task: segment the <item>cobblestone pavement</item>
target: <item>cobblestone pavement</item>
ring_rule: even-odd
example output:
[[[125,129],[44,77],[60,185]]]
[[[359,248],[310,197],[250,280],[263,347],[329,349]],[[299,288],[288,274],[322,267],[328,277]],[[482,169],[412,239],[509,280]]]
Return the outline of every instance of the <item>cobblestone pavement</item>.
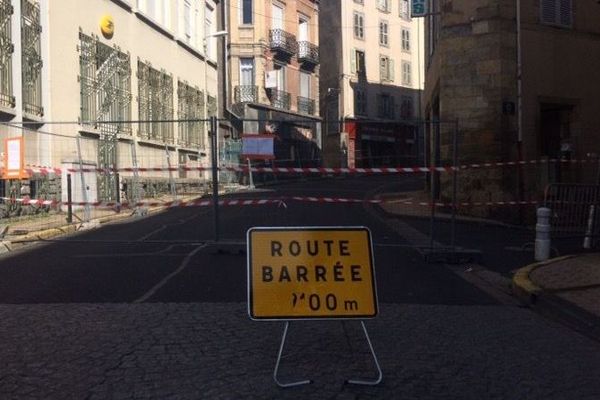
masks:
[[[600,399],[600,345],[561,326],[552,323],[523,308],[500,306],[382,305],[380,316],[367,324],[384,373],[384,381],[378,387],[358,387],[342,383],[348,378],[373,376],[375,372],[358,321],[300,321],[292,323],[281,368],[281,379],[309,378],[317,381],[310,386],[281,390],[273,384],[272,375],[283,323],[249,321],[244,303],[205,303],[171,304],[113,304],[0,305],[0,399],[340,399]]]

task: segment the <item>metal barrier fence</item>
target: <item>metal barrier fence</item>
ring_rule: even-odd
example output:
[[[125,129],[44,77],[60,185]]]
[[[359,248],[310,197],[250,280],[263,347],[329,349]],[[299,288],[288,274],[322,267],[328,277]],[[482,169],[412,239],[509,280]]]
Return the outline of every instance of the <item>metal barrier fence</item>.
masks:
[[[550,218],[551,234],[552,239],[580,239],[585,238],[587,241],[587,248],[591,247],[592,243],[598,244],[597,238],[600,234],[600,185],[568,184],[551,184],[546,189],[544,199],[544,206],[551,210]]]
[[[459,224],[461,215],[481,216],[514,214],[518,209],[534,216],[535,199],[519,197],[517,193],[479,189],[482,183],[499,182],[525,166],[536,166],[561,160],[501,161],[480,160],[461,151],[463,138],[457,122],[410,121],[410,129],[397,134],[392,130],[393,146],[374,121],[365,131],[351,162],[350,157],[338,167],[323,167],[323,148],[317,133],[291,129],[275,143],[275,158],[270,160],[248,160],[244,158],[242,140],[236,136],[224,137],[211,134],[210,140],[197,140],[200,132],[216,132],[219,121],[213,118],[209,120],[152,121],[153,123],[177,124],[185,137],[148,137],[139,133],[135,121],[127,122],[128,128],[105,129],[102,124],[115,124],[111,121],[92,124],[66,123],[48,123],[38,130],[4,123],[0,139],[22,139],[23,176],[0,180],[2,224],[32,231],[71,222],[91,222],[117,214],[145,213],[151,207],[202,206],[213,211],[215,236],[230,229],[229,238],[243,239],[243,230],[226,227],[227,221],[244,221],[269,225],[304,223],[311,220],[311,213],[295,206],[300,203],[309,203],[332,210],[332,214],[347,215],[347,224],[355,224],[356,213],[348,211],[348,204],[360,204],[373,212],[385,214],[386,224],[431,259],[457,259],[476,256],[477,252],[461,247],[458,238],[468,235],[473,226]],[[283,197],[262,190],[242,196],[253,205],[263,206],[262,215],[251,218],[239,207],[243,204],[223,194],[281,183],[331,177],[331,190],[322,196],[291,191]],[[357,177],[369,190],[363,192],[350,189],[347,181]],[[13,157],[4,140],[0,140],[0,150],[6,156]],[[298,219],[286,211],[291,207],[304,217]],[[268,125],[271,121],[260,120],[256,126]],[[219,214],[218,200],[226,211]]]

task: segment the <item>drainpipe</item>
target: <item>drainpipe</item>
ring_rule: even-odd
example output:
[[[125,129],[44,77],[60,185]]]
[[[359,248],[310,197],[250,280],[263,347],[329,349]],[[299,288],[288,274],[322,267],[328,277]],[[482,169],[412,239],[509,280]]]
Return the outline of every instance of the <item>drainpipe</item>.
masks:
[[[517,179],[518,179],[518,194],[520,202],[524,200],[524,186],[523,165],[520,163],[523,159],[523,120],[522,77],[522,40],[521,17],[521,0],[516,0],[516,12],[517,52],[517,116],[518,132],[517,143],[518,159],[519,163]],[[523,209],[520,207],[519,217],[522,223],[523,219]]]

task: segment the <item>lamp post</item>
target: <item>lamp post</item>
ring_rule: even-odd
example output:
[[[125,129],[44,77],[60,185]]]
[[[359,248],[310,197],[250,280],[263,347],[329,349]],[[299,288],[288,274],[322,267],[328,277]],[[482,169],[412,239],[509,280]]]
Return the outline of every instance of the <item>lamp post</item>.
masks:
[[[212,133],[210,137],[211,151],[212,176],[213,196],[214,222],[214,237],[216,244],[219,240],[219,219],[218,188],[218,131],[218,125],[215,117],[211,117],[210,129]],[[222,37],[227,35],[227,31],[218,31],[211,34],[205,35],[203,39],[203,48],[205,57],[204,78],[204,89],[205,93],[204,110],[205,119],[208,113],[208,90],[207,86],[208,52],[208,39],[214,37]]]

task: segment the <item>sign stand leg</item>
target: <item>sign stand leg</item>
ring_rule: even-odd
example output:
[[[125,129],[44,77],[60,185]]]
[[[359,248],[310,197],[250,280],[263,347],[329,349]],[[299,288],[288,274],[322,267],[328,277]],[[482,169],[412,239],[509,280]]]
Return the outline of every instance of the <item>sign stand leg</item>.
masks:
[[[277,376],[286,338],[289,325],[289,321],[286,321],[282,338],[275,367],[273,374],[273,378],[277,385],[283,388],[293,387],[312,383],[312,380],[305,380],[293,382],[285,383],[280,381]]]
[[[364,321],[361,321],[361,324],[374,361],[378,372],[378,378],[375,380],[371,380],[351,379],[347,380],[347,383],[352,384],[373,386],[378,385],[382,380],[383,375],[376,355],[371,341],[366,328]]]

